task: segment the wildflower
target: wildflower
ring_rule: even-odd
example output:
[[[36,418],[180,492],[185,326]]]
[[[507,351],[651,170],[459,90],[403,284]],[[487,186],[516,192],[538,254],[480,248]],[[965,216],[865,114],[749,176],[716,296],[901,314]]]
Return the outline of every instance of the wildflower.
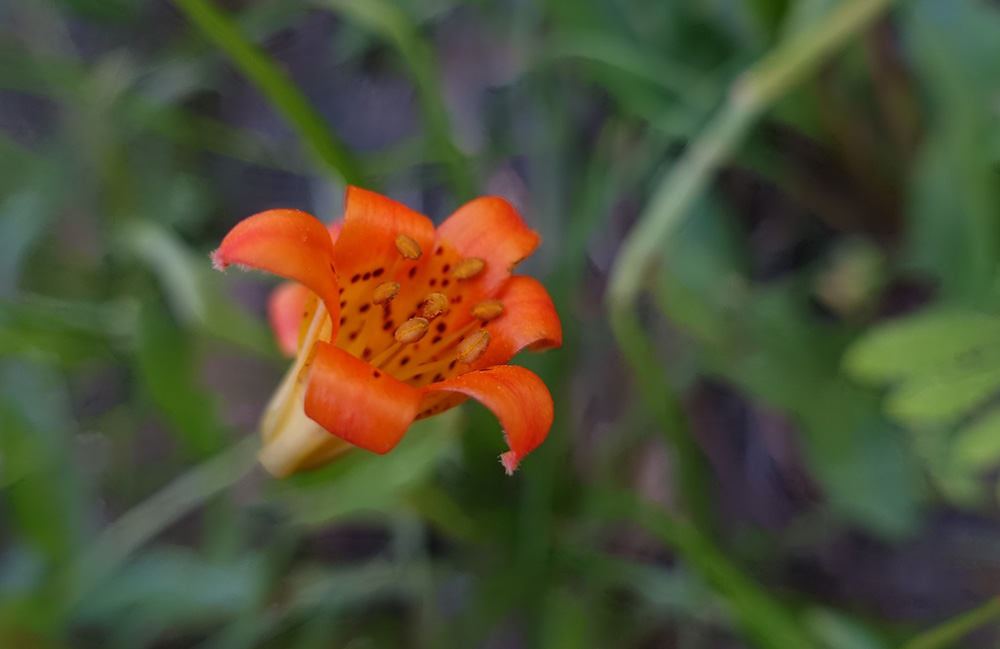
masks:
[[[235,226],[211,257],[218,270],[233,264],[268,271],[295,281],[276,288],[269,305],[270,320],[282,350],[297,357],[266,409],[261,425],[263,466],[279,477],[322,464],[353,445],[381,454],[394,448],[414,420],[444,412],[472,396],[494,412],[502,425],[509,448],[500,458],[508,474],[545,439],[553,419],[553,403],[545,385],[532,371],[506,364],[521,348],[544,349],[561,345],[561,326],[549,295],[536,279],[511,274],[518,263],[534,251],[540,241],[505,200],[493,197],[479,198],[463,206],[436,229],[428,218],[376,193],[353,187],[348,189],[343,224],[328,228],[306,212],[287,209],[270,210],[250,217]]]

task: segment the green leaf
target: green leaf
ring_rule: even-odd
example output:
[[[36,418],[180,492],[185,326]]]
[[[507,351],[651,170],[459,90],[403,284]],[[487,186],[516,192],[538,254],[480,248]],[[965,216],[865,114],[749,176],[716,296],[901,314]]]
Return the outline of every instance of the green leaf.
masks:
[[[928,97],[929,130],[909,182],[908,209],[911,225],[906,249],[910,263],[941,278],[943,293],[974,303],[984,303],[995,297],[995,275],[1000,254],[1000,184],[994,164],[993,148],[1000,121],[995,111],[995,98],[1000,89],[1000,52],[994,45],[1000,26],[1000,13],[988,3],[941,0],[922,0],[903,13],[907,48],[913,55],[914,79],[921,84],[920,91]]]
[[[228,619],[254,602],[263,583],[263,567],[261,557],[248,554],[233,564],[210,564],[190,551],[177,548],[148,551],[84,599],[78,614],[81,621],[89,623],[119,624],[123,616],[155,619],[158,624],[192,625]]]
[[[386,455],[377,455],[361,450],[355,450],[322,470],[296,477],[275,485],[275,490],[270,498],[271,502],[285,508],[298,523],[310,526],[325,525],[336,519],[360,513],[390,509],[400,504],[410,489],[428,477],[453,439],[460,417],[453,411],[415,423],[398,446]]]
[[[85,520],[90,516],[89,489],[79,475],[75,428],[68,394],[55,373],[40,365],[6,361],[0,364],[0,491],[5,539],[18,548],[0,560],[0,627],[12,608],[15,621],[23,628],[51,629],[57,624],[64,604],[66,570],[78,549],[77,544],[86,532]]]
[[[18,285],[24,259],[45,232],[55,217],[65,194],[65,173],[61,166],[50,161],[43,164],[34,165],[18,189],[6,196],[0,196],[0,298],[13,295]]]
[[[833,610],[816,608],[808,611],[804,617],[807,626],[814,636],[820,639],[828,649],[888,649],[888,645],[859,622],[850,618],[843,614]]]
[[[1000,408],[992,410],[958,432],[953,447],[953,460],[959,467],[972,471],[979,471],[988,469],[1000,463]]]
[[[887,412],[896,419],[913,424],[943,422],[959,417],[1000,390],[1000,366],[992,364],[987,366],[973,367],[958,365],[906,381],[892,392],[886,402]]]
[[[580,596],[566,590],[554,590],[545,598],[546,606],[541,631],[542,640],[538,645],[555,649],[571,649],[588,645],[587,638],[592,638],[595,631],[596,620]]]
[[[82,301],[58,300],[31,295],[9,302],[0,299],[0,354],[28,359],[40,363],[69,365],[110,354],[110,344],[119,334],[120,325],[133,321],[127,304],[105,305]]]
[[[840,378],[818,387],[810,400],[792,403],[792,410],[803,423],[803,446],[809,465],[828,494],[835,509],[865,524],[872,530],[890,537],[899,537],[913,531],[918,519],[917,495],[918,489],[903,438],[895,427],[881,415],[877,395],[866,392]]]
[[[702,360],[709,372],[726,378],[752,398],[781,409],[801,423],[803,449],[810,468],[838,512],[888,536],[899,536],[912,529],[916,522],[916,486],[903,443],[893,425],[882,416],[878,392],[851,383],[838,371],[844,347],[853,332],[846,328],[816,323],[807,304],[809,285],[793,283],[752,291],[733,264],[739,253],[702,219],[678,230],[660,278],[657,304],[681,327],[702,345]]]
[[[70,470],[74,427],[67,393],[54,374],[41,366],[17,362],[7,362],[0,366],[0,469],[3,473],[0,483],[7,489],[6,496],[12,506],[10,519],[18,536],[24,535],[53,559],[61,561],[71,553],[73,533],[82,509],[73,510],[81,505],[75,483],[75,471]]]
[[[844,357],[844,367],[851,374],[859,379],[871,381],[884,381],[932,373],[944,365],[986,346],[1000,347],[1000,318],[971,311],[937,311],[898,320],[872,329],[851,346]]]
[[[123,230],[121,237],[123,245],[149,267],[159,281],[175,318],[186,327],[203,327],[207,333],[266,354],[274,354],[275,344],[269,329],[222,291],[221,276],[212,269],[207,256],[197,255],[171,232],[150,221],[135,222]]]
[[[181,437],[187,449],[201,456],[206,456],[220,449],[225,441],[225,435],[216,415],[214,400],[198,377],[198,359],[188,337],[172,321],[169,315],[159,307],[148,306],[143,309],[140,321],[137,354],[137,365],[143,384],[158,407],[172,425],[172,430]]]

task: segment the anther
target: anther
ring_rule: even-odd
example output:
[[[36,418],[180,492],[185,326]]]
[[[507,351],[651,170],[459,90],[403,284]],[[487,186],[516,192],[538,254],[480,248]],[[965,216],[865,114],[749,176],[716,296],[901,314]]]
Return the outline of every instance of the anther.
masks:
[[[485,264],[484,260],[480,258],[466,258],[456,263],[452,271],[452,275],[458,279],[468,279],[473,277],[480,273],[484,268]]]
[[[475,318],[485,322],[490,321],[500,316],[504,311],[504,304],[498,300],[491,299],[480,302],[474,305],[470,309],[470,314]]]
[[[412,260],[420,259],[422,251],[417,241],[411,237],[405,234],[399,234],[396,238],[395,245],[399,253],[405,258]]]
[[[485,352],[489,344],[491,337],[490,333],[485,330],[479,330],[470,335],[457,346],[457,357],[460,362],[470,364],[479,359]]]
[[[433,319],[442,314],[448,306],[448,298],[443,294],[438,292],[434,292],[427,295],[424,301],[421,314],[425,318],[429,320]]]
[[[386,304],[396,297],[399,291],[400,285],[396,282],[385,282],[378,285],[373,292],[372,303],[378,305],[382,305]]]
[[[394,333],[394,337],[397,342],[405,344],[413,343],[419,341],[427,332],[429,325],[429,320],[418,317],[409,319],[398,327]]]

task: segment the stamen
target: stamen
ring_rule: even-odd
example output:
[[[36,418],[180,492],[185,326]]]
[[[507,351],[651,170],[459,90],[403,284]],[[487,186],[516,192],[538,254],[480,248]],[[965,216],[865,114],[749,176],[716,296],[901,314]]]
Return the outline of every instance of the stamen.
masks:
[[[468,337],[459,344],[457,348],[457,359],[461,362],[467,364],[471,364],[480,358],[486,351],[491,339],[490,333],[485,330],[479,330]]]
[[[400,284],[396,282],[385,282],[378,285],[373,292],[372,303],[378,305],[383,305],[388,303],[397,296],[400,288]]]
[[[465,325],[431,346],[413,359],[415,365],[421,365],[428,362],[434,356],[450,348],[458,342],[480,323],[474,320],[469,322]]]
[[[422,311],[422,316],[427,319],[431,320],[442,314],[449,304],[448,299],[444,294],[437,292],[428,294],[424,301]]]
[[[427,332],[429,325],[429,321],[423,318],[416,317],[408,320],[398,327],[394,333],[395,343],[390,346],[370,361],[371,365],[378,368],[388,361],[401,349],[406,345],[419,341]]]
[[[416,317],[408,320],[398,327],[394,333],[394,337],[397,342],[404,344],[409,344],[419,341],[427,332],[429,325],[429,321],[421,317]]]
[[[452,271],[452,275],[456,278],[461,280],[465,279],[469,279],[479,274],[484,269],[485,263],[483,259],[479,258],[466,258],[456,263]]]
[[[503,314],[505,308],[502,302],[493,299],[480,302],[474,305],[470,309],[470,314],[475,318],[480,320],[485,323],[490,321],[498,317]]]
[[[416,260],[421,257],[422,251],[417,241],[411,237],[405,234],[399,234],[396,238],[395,245],[400,254],[405,258],[412,260]]]
[[[393,374],[399,380],[404,381],[424,375],[434,374],[435,378],[433,382],[443,380],[439,375],[447,376],[450,371],[454,369],[456,361],[470,364],[481,358],[487,349],[491,339],[490,333],[485,330],[479,330],[464,339],[457,347],[454,355],[449,354],[445,358],[428,362],[424,361],[409,367],[407,371],[401,371]],[[435,352],[440,352],[442,348],[437,348]]]

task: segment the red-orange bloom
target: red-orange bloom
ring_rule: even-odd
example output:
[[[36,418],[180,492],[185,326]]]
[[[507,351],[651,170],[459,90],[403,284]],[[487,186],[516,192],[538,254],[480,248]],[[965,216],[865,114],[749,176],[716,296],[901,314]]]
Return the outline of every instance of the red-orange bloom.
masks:
[[[265,270],[295,280],[273,292],[268,312],[281,348],[297,358],[266,410],[262,423],[262,463],[275,475],[282,476],[323,463],[352,445],[382,454],[392,450],[414,420],[443,412],[471,397],[486,405],[499,418],[510,450],[500,456],[507,473],[545,439],[553,419],[553,404],[546,386],[533,372],[506,364],[522,348],[542,349],[561,346],[561,326],[549,295],[535,279],[511,274],[516,265],[534,251],[540,240],[506,201],[495,197],[479,198],[463,206],[436,229],[428,218],[376,193],[349,187],[343,224],[327,227],[305,212],[280,208],[253,215],[235,226],[211,257],[219,270],[233,264]]]

